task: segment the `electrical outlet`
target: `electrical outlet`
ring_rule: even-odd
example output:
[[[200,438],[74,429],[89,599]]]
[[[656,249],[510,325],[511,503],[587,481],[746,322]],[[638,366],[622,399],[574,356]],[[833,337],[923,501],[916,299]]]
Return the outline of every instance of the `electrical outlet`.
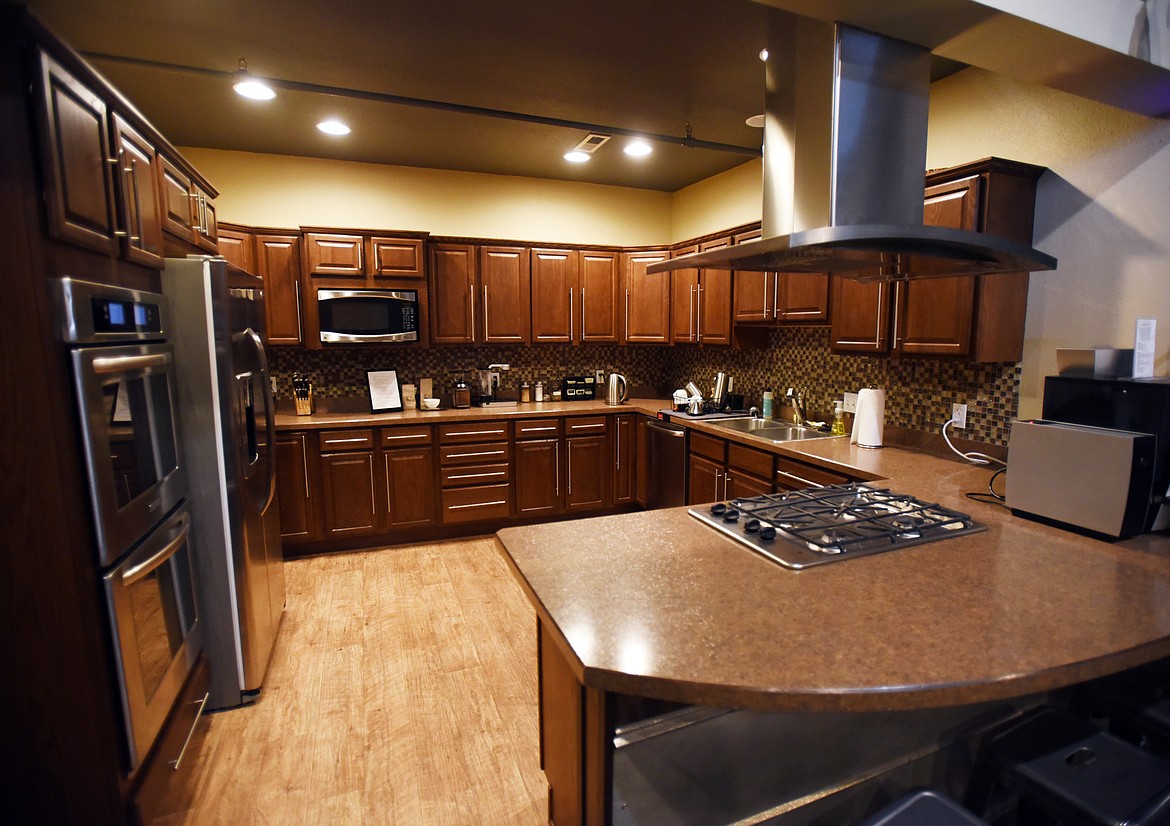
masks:
[[[953,426],[961,430],[966,427],[967,404],[956,403],[952,405],[952,414]]]
[[[846,392],[843,396],[843,412],[852,413],[856,413],[857,407],[858,394]]]
[[[595,381],[597,386],[602,386],[605,382],[605,371],[600,369],[595,371]]]
[[[270,389],[273,396],[275,396],[278,394],[277,389],[277,380],[275,376],[270,375]]]

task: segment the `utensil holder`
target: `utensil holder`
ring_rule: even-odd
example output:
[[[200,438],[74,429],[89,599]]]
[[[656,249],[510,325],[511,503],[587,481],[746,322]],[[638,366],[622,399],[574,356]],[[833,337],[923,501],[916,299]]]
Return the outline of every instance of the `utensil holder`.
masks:
[[[298,395],[294,398],[296,415],[301,416],[311,415],[314,411],[314,396],[311,384],[306,390],[298,392]]]

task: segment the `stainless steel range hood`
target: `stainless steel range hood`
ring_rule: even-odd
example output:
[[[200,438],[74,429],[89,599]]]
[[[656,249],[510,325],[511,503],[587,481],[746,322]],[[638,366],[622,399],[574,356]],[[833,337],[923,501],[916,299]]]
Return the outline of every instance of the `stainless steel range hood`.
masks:
[[[769,18],[763,171],[762,240],[669,260],[650,266],[650,272],[696,267],[795,272],[829,272],[864,281],[1047,270],[1055,269],[1057,259],[1026,245],[977,232],[923,225],[923,211],[931,52],[919,46],[841,24],[835,25],[771,8]]]

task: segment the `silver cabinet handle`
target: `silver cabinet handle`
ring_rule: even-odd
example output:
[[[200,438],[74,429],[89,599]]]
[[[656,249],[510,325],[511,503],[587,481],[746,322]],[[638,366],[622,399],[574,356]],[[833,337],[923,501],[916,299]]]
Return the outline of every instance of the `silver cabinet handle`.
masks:
[[[389,461],[390,455],[383,452],[386,484],[386,494],[387,514],[392,513],[391,490],[391,479]]]
[[[570,442],[567,446],[567,495],[571,497],[572,495],[572,483],[573,479],[572,472],[572,445]]]
[[[722,471],[717,469],[714,476],[714,495],[716,500],[720,499],[720,479],[722,475]]]
[[[474,503],[448,506],[448,510],[487,507],[506,504],[506,500],[495,500],[490,502]]]
[[[695,337],[694,332],[695,300],[695,286],[691,285],[689,292],[688,327],[688,331],[687,336],[688,340],[693,341]]]
[[[803,484],[810,487],[825,487],[823,485],[782,470],[776,470],[776,474]]]
[[[476,337],[475,322],[475,286],[473,280],[469,286],[468,297],[470,317],[469,341],[475,341]]]
[[[621,441],[620,436],[622,429],[620,422],[615,422],[616,430],[616,468],[619,472],[621,469]]]
[[[429,434],[392,435],[387,434],[383,434],[383,441],[392,440],[415,439],[425,439],[429,438]]]
[[[894,350],[898,348],[899,338],[898,332],[899,326],[899,318],[901,310],[900,305],[901,282],[895,282],[894,287],[894,295],[892,300],[893,306],[893,328],[892,333]]]
[[[587,424],[573,424],[569,427],[574,430],[581,429],[603,428],[607,427],[605,423],[591,423]]]
[[[779,273],[773,273],[771,274],[773,286],[773,309],[772,314],[774,319],[779,318],[778,287],[780,275]]]
[[[580,290],[581,312],[582,323],[581,324],[581,341],[584,342],[587,336],[587,332],[585,312],[585,289],[583,286]]]
[[[875,349],[880,349],[881,341],[881,323],[882,309],[883,283],[879,281],[878,286],[877,305],[875,331]]]
[[[697,294],[695,317],[696,315],[696,340],[701,342],[702,336],[702,300],[703,288],[701,284],[696,287],[696,296]]]
[[[206,704],[210,696],[209,692],[204,694],[203,699],[193,702],[198,704],[199,708],[178,755],[174,760],[167,761],[174,771],[178,771],[182,760],[201,717]]]
[[[300,438],[302,450],[303,470],[305,493],[305,499],[308,500],[311,498],[309,486],[309,481],[307,455],[307,446],[306,448],[307,437],[303,435]]]
[[[554,441],[555,463],[555,494],[558,498],[560,494],[559,487],[560,474],[559,467],[559,449],[560,441]]]
[[[137,237],[131,236],[131,241],[143,242],[143,222],[141,204],[141,199],[138,186],[137,160],[132,158],[129,169],[135,207]]]
[[[543,427],[528,427],[524,428],[521,432],[523,434],[556,430],[556,426],[545,426]]]
[[[327,438],[324,445],[329,446],[353,443],[363,443],[367,441],[367,437],[356,437],[358,438],[332,439]]]
[[[483,323],[484,339],[485,341],[489,340],[488,321],[488,291],[487,286],[485,283],[482,287],[483,293]]]
[[[494,471],[496,472],[491,472],[467,474],[449,474],[446,478],[450,480],[461,479],[489,478],[502,476],[506,476],[506,471]]]
[[[444,435],[451,436],[487,435],[496,435],[503,436],[505,432],[503,429],[496,429],[492,430],[464,431],[449,432]]]
[[[448,458],[463,458],[485,456],[490,456],[501,455],[506,452],[502,450],[496,450],[492,451],[487,451],[463,453],[456,453],[448,454]]]
[[[625,339],[627,343],[629,340],[629,291],[628,288],[625,292]]]
[[[296,300],[298,339],[304,340],[301,310],[301,294],[299,280],[294,281],[294,285]]]
[[[570,287],[568,291],[569,295],[569,319],[570,323],[569,334],[569,343],[573,343],[574,339],[574,305],[573,301],[574,297],[572,288]]]
[[[730,478],[730,472],[726,472],[724,475],[724,493],[723,498],[725,499],[729,498],[728,494],[728,490]]]
[[[171,358],[169,354],[162,353],[148,355],[108,357],[95,358],[92,363],[92,368],[95,373],[106,374],[163,366],[170,364]]]

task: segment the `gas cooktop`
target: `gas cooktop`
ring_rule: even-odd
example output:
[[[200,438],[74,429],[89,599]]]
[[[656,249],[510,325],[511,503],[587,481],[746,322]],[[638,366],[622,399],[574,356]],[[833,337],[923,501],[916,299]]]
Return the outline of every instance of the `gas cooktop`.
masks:
[[[693,517],[785,567],[798,569],[979,532],[987,529],[967,514],[860,482],[730,500],[688,510]]]

